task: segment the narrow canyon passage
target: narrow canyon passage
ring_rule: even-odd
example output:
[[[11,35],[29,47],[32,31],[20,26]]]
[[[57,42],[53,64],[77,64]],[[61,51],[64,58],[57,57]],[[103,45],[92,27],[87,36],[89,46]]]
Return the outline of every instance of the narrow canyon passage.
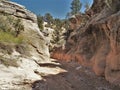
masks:
[[[60,65],[50,64],[52,63],[45,64],[41,64],[41,67],[57,68],[59,67],[66,70],[67,72],[56,74],[58,75],[53,75],[43,76],[43,80],[39,80],[33,83],[32,88],[32,90],[120,90],[120,87],[119,87],[112,85],[106,81],[104,77],[97,77],[94,73],[90,68],[86,68],[77,63],[78,62],[73,61],[69,62],[61,61],[55,61],[56,63],[60,63]]]
[[[35,0],[37,1],[32,0],[26,1],[28,0],[0,0],[0,90],[62,90],[120,90],[120,0]],[[80,11],[83,9],[84,6],[84,12]],[[82,9],[74,10],[78,8]],[[60,15],[64,12],[64,15]],[[53,7],[48,7],[50,5]],[[64,8],[68,8],[67,10]],[[89,3],[86,2],[89,1]]]

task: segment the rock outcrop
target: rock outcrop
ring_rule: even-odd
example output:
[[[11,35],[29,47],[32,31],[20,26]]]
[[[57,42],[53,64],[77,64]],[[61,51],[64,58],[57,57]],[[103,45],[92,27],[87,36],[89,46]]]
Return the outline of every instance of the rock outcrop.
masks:
[[[42,79],[40,75],[41,74],[37,74],[42,71],[40,68],[39,63],[51,62],[49,56],[50,58],[48,47],[46,44],[46,41],[44,36],[40,31],[37,24],[37,19],[36,15],[29,11],[24,7],[18,4],[8,1],[3,0],[1,1],[0,2],[0,17],[6,20],[7,20],[6,18],[10,19],[12,23],[15,20],[20,20],[21,23],[20,28],[22,25],[24,29],[22,31],[21,29],[23,28],[12,29],[15,27],[10,26],[10,30],[11,29],[16,32],[18,37],[20,36],[25,40],[23,40],[24,42],[20,44],[10,43],[2,42],[0,41],[0,81],[0,90],[31,90],[31,86],[30,86],[35,80],[39,80]],[[6,26],[10,25],[9,22]],[[18,25],[18,22],[17,24],[14,25]],[[5,23],[4,21],[3,23]],[[15,30],[19,30],[17,31]],[[20,33],[19,31],[20,30]]]
[[[111,0],[112,2],[113,3],[109,3],[110,0],[94,0],[94,2],[90,10],[86,13],[89,17],[88,21],[83,25],[77,29],[70,33],[70,35],[67,40],[65,49],[63,50],[60,48],[55,50],[55,52],[53,52],[51,56],[54,58],[62,60],[67,60],[67,61],[71,60],[75,60],[79,62],[81,64],[85,66],[93,68],[94,72],[99,76],[105,76],[106,80],[114,84],[119,85],[120,85],[120,43],[120,9],[119,4],[120,6],[120,1],[118,0]]]
[[[41,33],[38,27],[37,23],[37,19],[36,15],[26,9],[24,9],[26,8],[18,4],[12,3],[14,2],[5,1],[3,0],[0,4],[0,11],[2,14],[6,14],[9,15],[14,18],[19,18],[21,20],[22,24],[24,27],[24,31],[21,33],[19,34],[22,34],[27,40],[27,44],[28,42],[31,49],[30,53],[34,55],[36,55],[35,53],[36,52],[37,53],[38,53],[38,55],[39,57],[40,53],[43,57],[43,55],[47,57],[49,57],[49,55],[48,46],[46,44],[44,35]],[[36,51],[34,52],[32,52],[34,51]]]
[[[2,13],[6,13],[10,15],[13,15],[19,18],[23,18],[34,22],[38,22],[37,21],[36,15],[27,10],[25,7],[19,4],[13,3],[15,2],[11,2],[4,0],[2,0],[1,4],[0,5],[0,12]]]

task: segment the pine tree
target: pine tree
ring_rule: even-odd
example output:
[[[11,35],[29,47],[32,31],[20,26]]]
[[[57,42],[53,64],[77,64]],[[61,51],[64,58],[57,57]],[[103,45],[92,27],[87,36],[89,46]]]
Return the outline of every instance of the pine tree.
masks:
[[[46,13],[44,17],[45,21],[48,22],[49,25],[53,23],[53,18],[51,14],[50,13]]]
[[[80,0],[73,0],[71,4],[71,11],[72,9],[71,14],[73,15],[79,13],[82,6],[82,2],[81,4]]]

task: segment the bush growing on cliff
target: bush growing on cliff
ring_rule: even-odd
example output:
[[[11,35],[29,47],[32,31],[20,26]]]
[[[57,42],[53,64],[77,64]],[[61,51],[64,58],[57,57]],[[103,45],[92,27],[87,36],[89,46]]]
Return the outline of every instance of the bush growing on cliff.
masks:
[[[0,15],[0,41],[3,42],[15,43],[19,44],[22,43],[24,38],[22,36],[18,36],[23,29],[24,31],[24,28],[20,19],[14,19],[13,17],[6,15]]]
[[[0,15],[0,29],[5,32],[8,32],[14,35],[14,36],[18,36],[19,33],[24,30],[24,26],[22,24],[21,19],[15,19],[15,18],[8,15]]]
[[[37,17],[38,28],[39,26],[40,30],[43,30],[44,29],[43,24],[43,16],[39,15]]]
[[[22,23],[20,19],[17,19],[17,21],[16,19],[13,25],[13,26],[15,29],[15,31],[13,32],[17,38],[18,34],[19,35],[21,31],[24,31],[24,25],[23,27]]]
[[[10,43],[21,44],[23,42],[24,38],[22,36],[14,37],[11,33],[5,32],[4,32],[0,30],[0,42],[6,42]]]

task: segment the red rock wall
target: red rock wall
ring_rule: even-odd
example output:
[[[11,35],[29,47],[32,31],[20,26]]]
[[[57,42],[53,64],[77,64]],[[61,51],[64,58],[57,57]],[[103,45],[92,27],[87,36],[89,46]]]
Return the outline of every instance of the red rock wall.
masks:
[[[100,2],[101,0],[93,0],[95,1],[91,9],[90,8],[90,13],[91,11],[93,12],[91,17],[84,26],[80,27],[80,28],[73,31],[70,35],[66,43],[66,46],[64,50],[60,49],[62,48],[57,49],[53,52],[51,56],[54,58],[61,60],[67,60],[65,61],[75,60],[79,62],[81,64],[88,67],[92,67],[96,75],[101,76],[105,76],[106,80],[107,80],[112,83],[119,85],[120,85],[120,8],[118,8],[120,4],[120,2],[119,0],[116,2],[113,0],[113,10],[107,7],[104,2]],[[98,8],[97,9],[97,5],[100,4]],[[102,0],[103,1],[105,0]]]

